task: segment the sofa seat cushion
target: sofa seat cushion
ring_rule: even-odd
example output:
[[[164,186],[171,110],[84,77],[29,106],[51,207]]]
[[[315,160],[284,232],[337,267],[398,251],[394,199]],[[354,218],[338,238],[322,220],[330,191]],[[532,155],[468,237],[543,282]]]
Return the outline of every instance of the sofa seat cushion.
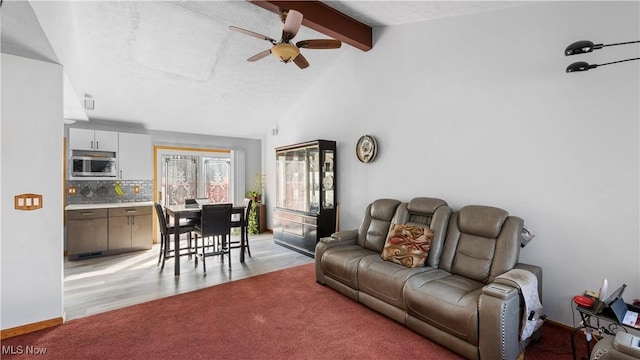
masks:
[[[408,280],[404,290],[405,306],[407,314],[457,337],[473,345],[478,345],[478,299],[485,284],[480,282],[449,273],[440,269],[415,275]]]
[[[411,268],[383,260],[378,254],[363,257],[360,262],[357,277],[360,291],[364,292],[382,301],[404,310],[403,290],[406,280],[413,276],[428,271],[436,270],[430,267],[421,267]]]
[[[337,246],[326,249],[320,259],[323,272],[325,277],[329,277],[355,290],[359,290],[357,278],[358,264],[363,257],[375,254],[378,258],[380,254],[357,245],[347,245],[345,246]]]

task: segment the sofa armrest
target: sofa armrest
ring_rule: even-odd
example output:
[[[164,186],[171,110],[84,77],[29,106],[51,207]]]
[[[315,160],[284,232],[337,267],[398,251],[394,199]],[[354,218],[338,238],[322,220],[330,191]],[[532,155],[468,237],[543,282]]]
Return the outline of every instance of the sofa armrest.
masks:
[[[520,301],[519,292],[517,288],[500,283],[492,282],[483,287],[480,297],[478,318],[479,316],[479,350],[481,359],[516,359],[520,353],[519,333],[520,321]]]
[[[482,292],[480,302],[480,348],[481,358],[494,358],[507,359],[516,358],[529,342],[539,339],[541,335],[541,328],[537,330],[522,342],[520,338],[523,324],[523,314],[527,306],[523,301],[518,283],[510,280],[507,272],[485,286]],[[519,263],[513,268],[529,272],[537,279],[538,296],[541,300],[542,278],[542,269],[538,266],[527,264]],[[527,327],[536,326],[527,322]],[[490,334],[501,334],[497,337]],[[528,294],[536,294],[529,291]]]
[[[315,249],[316,259],[319,255],[321,258],[322,253],[327,249],[335,246],[352,245],[356,244],[357,234],[357,230],[348,230],[334,233],[330,236],[321,238],[316,245],[316,251]]]
[[[500,299],[504,300],[508,300],[513,297],[518,295],[518,289],[514,287],[494,282],[483,287],[482,294],[494,297]]]
[[[637,347],[630,343],[630,341],[634,341],[633,338],[637,341],[637,337],[627,333],[620,331],[614,337],[610,336],[606,336],[600,339],[593,348],[591,354],[591,359],[606,360],[635,360],[640,358],[640,352]]]
[[[331,239],[326,241],[328,241],[332,242],[336,241],[345,242],[350,242],[350,244],[355,244],[355,242],[357,238],[357,230],[342,230],[344,231],[339,231],[334,233],[328,238],[322,238],[325,239]]]
[[[323,254],[327,249],[339,246],[354,245],[356,244],[357,234],[357,230],[346,230],[333,233],[331,236],[321,238],[316,245],[315,254],[316,283],[324,284],[324,273],[321,264]]]

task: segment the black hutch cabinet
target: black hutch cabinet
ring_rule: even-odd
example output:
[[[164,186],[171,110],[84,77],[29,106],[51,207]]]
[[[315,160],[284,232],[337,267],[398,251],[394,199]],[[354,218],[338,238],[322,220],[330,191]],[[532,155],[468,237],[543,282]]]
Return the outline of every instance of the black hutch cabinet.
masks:
[[[316,244],[320,238],[329,236],[336,231],[336,141],[316,140],[303,143],[276,148],[276,202],[273,221],[274,241],[278,244],[313,257]]]

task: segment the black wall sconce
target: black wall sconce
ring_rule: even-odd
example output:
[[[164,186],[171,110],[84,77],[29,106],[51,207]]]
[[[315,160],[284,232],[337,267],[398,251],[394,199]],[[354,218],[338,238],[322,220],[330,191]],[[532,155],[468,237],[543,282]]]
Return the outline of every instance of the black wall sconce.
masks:
[[[609,46],[625,45],[627,44],[640,43],[640,41],[635,41],[607,44],[595,44],[591,41],[583,40],[572,43],[565,50],[565,56],[569,56],[578,54],[589,53],[594,50]],[[577,62],[573,63],[566,68],[567,73],[582,71],[587,71],[601,66],[635,60],[640,60],[640,58],[631,58],[628,59],[611,62],[600,64],[589,64],[586,62]]]

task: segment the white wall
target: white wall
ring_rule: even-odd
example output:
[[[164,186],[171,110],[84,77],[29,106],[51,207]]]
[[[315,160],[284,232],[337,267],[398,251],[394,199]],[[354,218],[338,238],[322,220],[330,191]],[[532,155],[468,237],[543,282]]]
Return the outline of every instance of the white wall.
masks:
[[[66,111],[69,113],[75,112],[80,115],[74,118],[78,120],[87,120],[82,106],[84,99],[85,91],[84,87],[85,83],[80,64],[82,60],[79,55],[77,34],[76,19],[71,1],[29,1],[29,2],[35,13],[42,28],[47,35],[48,40],[55,51],[61,63],[65,66],[63,70],[69,82],[70,87],[65,90],[68,92],[73,92],[73,94],[65,94],[65,106],[77,105],[76,109]],[[75,96],[75,105],[70,98]]]
[[[469,204],[482,204],[500,207],[521,218],[538,236],[521,252],[520,261],[544,267],[543,300],[549,319],[571,325],[571,297],[587,289],[597,289],[605,276],[611,285],[628,284],[626,297],[629,301],[640,294],[639,255],[639,176],[640,62],[611,65],[583,73],[565,74],[565,67],[574,61],[600,63],[639,56],[640,45],[610,47],[587,55],[565,57],[562,52],[571,42],[588,39],[606,43],[637,40],[640,29],[639,2],[543,2],[531,6],[375,30],[375,46],[368,54],[345,47],[339,63],[279,123],[279,136],[265,136],[265,158],[268,192],[275,193],[273,147],[320,138],[338,141],[338,191],[341,229],[358,228],[365,206],[376,198],[389,197],[407,201],[416,196],[440,197],[456,209]],[[355,142],[363,134],[372,134],[379,140],[379,158],[371,164],[360,164],[355,157]]]
[[[0,164],[2,169],[0,186],[1,204],[0,256],[1,302],[0,328],[5,329],[57,318],[63,316],[63,299],[62,280],[63,276],[62,197],[63,106],[62,95],[63,78],[61,66],[2,53],[1,74],[2,102],[0,132]],[[13,196],[25,193],[43,194],[43,209],[27,211],[15,210]]]

